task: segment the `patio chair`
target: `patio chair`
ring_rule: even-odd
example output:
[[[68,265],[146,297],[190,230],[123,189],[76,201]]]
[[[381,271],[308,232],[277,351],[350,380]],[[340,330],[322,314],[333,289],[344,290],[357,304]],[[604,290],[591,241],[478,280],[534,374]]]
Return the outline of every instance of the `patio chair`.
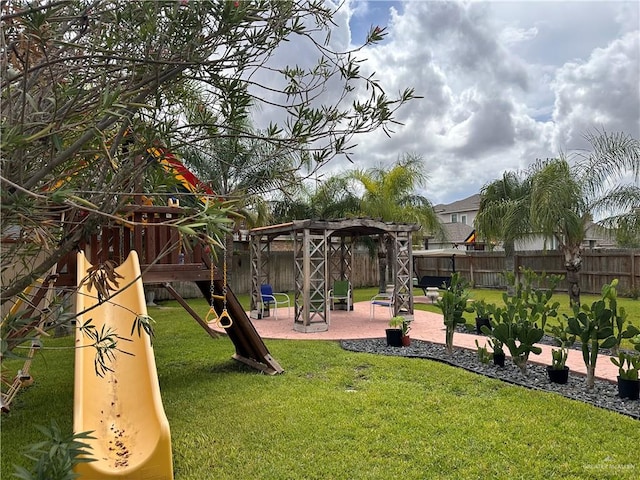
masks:
[[[340,280],[334,282],[333,288],[329,291],[330,309],[335,309],[335,302],[346,303],[347,311],[353,310],[352,291],[350,283],[348,280]]]
[[[261,284],[261,318],[264,318],[264,308],[266,304],[268,309],[270,305],[274,305],[274,315],[277,321],[277,311],[279,306],[284,306],[286,303],[287,309],[287,314],[290,318],[290,299],[288,295],[284,293],[274,293],[271,284]]]
[[[393,317],[393,302],[394,298],[393,291],[389,292],[379,293],[372,297],[370,304],[370,320],[375,319],[375,308],[380,306],[388,308],[390,316],[390,318]]]

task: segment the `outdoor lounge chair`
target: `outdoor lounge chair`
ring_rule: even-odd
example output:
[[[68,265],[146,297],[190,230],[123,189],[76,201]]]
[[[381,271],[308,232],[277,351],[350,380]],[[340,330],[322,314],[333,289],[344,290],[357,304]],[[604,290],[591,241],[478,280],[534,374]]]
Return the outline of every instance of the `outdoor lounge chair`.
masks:
[[[262,284],[261,287],[261,317],[259,318],[264,318],[264,311],[265,305],[269,308],[272,304],[274,307],[274,315],[277,320],[277,310],[279,306],[284,306],[286,303],[287,309],[287,314],[290,318],[290,299],[288,295],[284,293],[274,293],[271,284]]]
[[[333,288],[329,291],[330,307],[332,310],[335,309],[335,302],[346,303],[347,311],[353,310],[352,290],[349,280],[340,280],[334,282]]]
[[[414,282],[414,288],[421,288],[426,296],[427,294],[427,289],[431,287],[440,288],[449,288],[451,281],[451,276],[432,276],[428,275],[421,277],[419,282]]]

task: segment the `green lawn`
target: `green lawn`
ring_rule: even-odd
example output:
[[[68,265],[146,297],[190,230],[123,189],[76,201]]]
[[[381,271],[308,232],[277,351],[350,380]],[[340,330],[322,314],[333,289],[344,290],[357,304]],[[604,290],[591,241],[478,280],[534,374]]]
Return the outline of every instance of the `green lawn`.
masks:
[[[522,389],[435,362],[344,352],[336,342],[302,341],[267,341],[267,345],[287,373],[273,377],[262,375],[230,360],[234,346],[225,338],[213,340],[173,301],[160,308],[149,308],[157,323],[156,356],[164,406],[171,425],[176,479],[362,479],[489,478],[636,479],[640,474],[640,461],[636,451],[640,441],[639,421],[551,394]],[[72,425],[73,353],[69,350],[49,350],[40,355],[31,368],[36,384],[20,394],[10,414],[2,417],[2,478],[8,478],[15,462],[25,463],[19,452],[27,444],[42,440],[33,424],[48,424],[53,417],[69,432]],[[72,338],[47,340],[46,347],[71,346]],[[198,308],[207,308],[201,301],[194,301]]]

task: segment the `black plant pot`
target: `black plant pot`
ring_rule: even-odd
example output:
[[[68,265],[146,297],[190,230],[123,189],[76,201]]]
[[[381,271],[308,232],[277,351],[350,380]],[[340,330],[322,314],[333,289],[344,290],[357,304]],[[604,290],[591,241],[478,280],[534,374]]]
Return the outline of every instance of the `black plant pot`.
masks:
[[[617,377],[618,383],[618,394],[620,398],[628,398],[631,400],[638,400],[640,393],[640,380],[635,380],[622,378],[619,376]]]
[[[476,317],[476,331],[478,335],[483,334],[482,330],[481,329],[482,326],[487,326],[488,329],[491,330],[491,325],[490,320],[491,319],[487,318]]]
[[[402,329],[386,329],[386,335],[387,345],[393,347],[402,347]]]
[[[505,360],[505,356],[506,357],[504,353],[495,353],[494,351],[493,356],[493,361],[495,365],[502,367],[504,367]]]
[[[566,384],[568,380],[569,367],[565,366],[561,369],[555,369],[551,366],[547,366],[547,371],[550,382],[560,384]]]

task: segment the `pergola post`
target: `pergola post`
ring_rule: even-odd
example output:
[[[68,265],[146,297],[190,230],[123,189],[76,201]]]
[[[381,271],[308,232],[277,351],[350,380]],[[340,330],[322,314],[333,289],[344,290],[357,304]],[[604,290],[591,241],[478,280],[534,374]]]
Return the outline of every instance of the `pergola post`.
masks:
[[[400,315],[413,317],[414,313],[413,297],[412,266],[412,231],[395,231],[391,233],[393,240],[393,244],[395,255],[395,264],[393,269],[394,281],[394,315]]]
[[[330,249],[329,252],[330,265],[328,279],[330,283],[330,288],[334,281],[339,280],[351,280],[352,267],[353,263],[353,240],[348,243],[345,240],[345,236],[340,236],[338,242],[334,237],[330,237],[328,244]]]
[[[261,295],[261,285],[269,283],[269,268],[270,242],[268,238],[265,239],[262,235],[251,235],[250,240],[250,263],[252,288],[251,289],[251,311],[256,312],[260,311]]]
[[[326,231],[322,234],[312,234],[310,230],[307,228],[294,234],[295,270],[296,277],[295,312],[294,330],[308,333],[326,331],[329,325],[327,276],[328,264],[327,260],[328,254],[328,236]]]

